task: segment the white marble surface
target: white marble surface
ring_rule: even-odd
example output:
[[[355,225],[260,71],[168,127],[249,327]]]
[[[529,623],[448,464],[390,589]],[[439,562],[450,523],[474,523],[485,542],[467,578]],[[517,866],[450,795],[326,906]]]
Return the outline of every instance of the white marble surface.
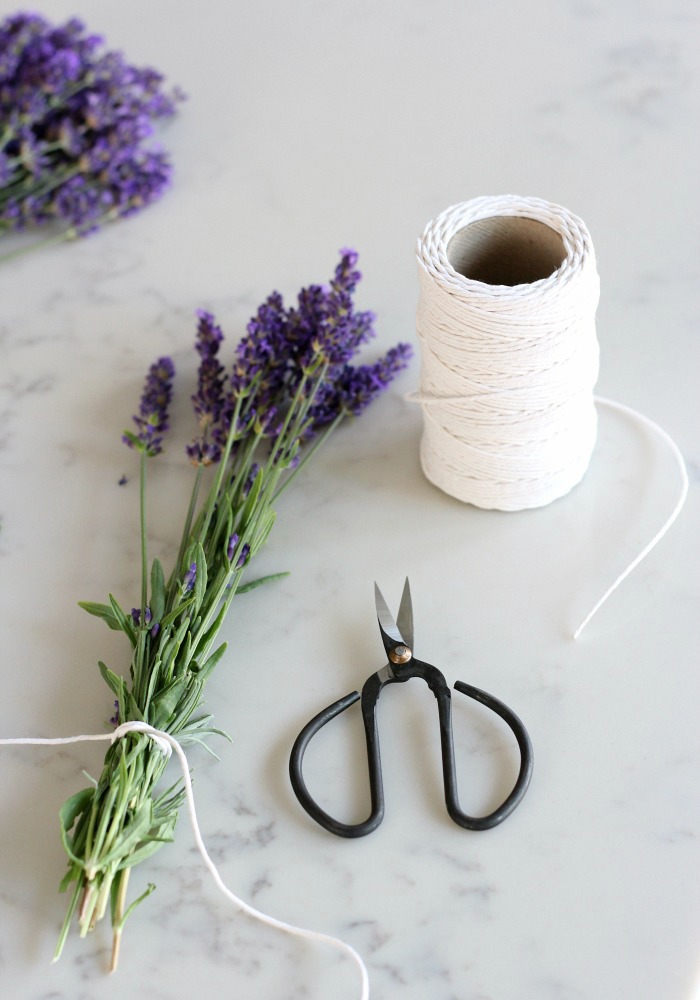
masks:
[[[54,18],[78,12],[135,61],[156,64],[191,97],[164,137],[178,167],[175,186],[161,204],[78,245],[53,249],[0,268],[2,426],[0,735],[58,735],[99,731],[111,705],[95,661],[128,666],[120,639],[75,606],[113,590],[128,604],[137,587],[136,468],[119,438],[152,357],[170,351],[181,371],[175,435],[154,479],[154,546],[171,556],[189,474],[179,446],[188,438],[194,308],[210,307],[235,339],[255,306],[274,286],[292,296],[301,284],[326,279],[341,245],[357,246],[365,276],[358,300],[378,313],[378,349],[414,337],[415,241],[425,222],[448,204],[482,194],[513,192],[556,200],[582,216],[594,236],[602,282],[600,392],[639,409],[665,427],[684,451],[691,477],[690,499],[677,525],[574,644],[567,634],[663,519],[677,494],[672,461],[659,443],[626,419],[604,413],[590,473],[571,496],[541,511],[499,515],[466,507],[431,488],[417,466],[421,415],[402,398],[417,383],[417,362],[362,421],[344,430],[281,502],[278,526],[257,568],[293,571],[286,581],[243,598],[225,629],[232,649],[209,686],[208,704],[235,739],[218,764],[202,753],[192,755],[203,834],[230,887],[281,919],[342,936],[363,953],[374,1000],[692,1000],[700,994],[700,675],[698,671],[698,147],[697,6],[690,2],[371,2],[62,2],[35,4]],[[49,964],[65,903],[55,890],[63,869],[56,810],[99,767],[100,747],[0,749],[0,994],[13,1000],[102,1000],[130,995],[166,1000],[214,996],[267,1000],[357,998],[357,972],[329,948],[285,937],[233,911],[204,873],[183,817],[176,842],[133,875],[136,888],[154,880],[159,888],[127,926],[121,969],[108,978],[109,930],[69,943],[59,965]],[[528,724],[537,754],[533,784],[520,809],[497,831],[471,835],[450,823],[441,801],[433,701],[421,685],[387,690],[381,708],[387,812],[380,830],[359,842],[337,840],[311,823],[295,802],[285,772],[292,739],[311,713],[360,684],[383,661],[371,593],[375,578],[395,606],[405,573],[412,579],[418,655],[505,698]],[[509,750],[470,705],[456,702],[457,743],[465,806],[487,807],[491,785],[509,780]],[[343,719],[309,758],[309,777],[349,819],[364,807],[358,717]]]

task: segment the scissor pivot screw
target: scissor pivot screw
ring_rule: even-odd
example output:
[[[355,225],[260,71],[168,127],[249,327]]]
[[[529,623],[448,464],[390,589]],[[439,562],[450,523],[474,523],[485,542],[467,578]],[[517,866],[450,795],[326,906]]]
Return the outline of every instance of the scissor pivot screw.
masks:
[[[396,664],[402,664],[408,662],[412,657],[412,650],[407,646],[402,644],[396,646],[393,650],[388,653],[390,661]]]

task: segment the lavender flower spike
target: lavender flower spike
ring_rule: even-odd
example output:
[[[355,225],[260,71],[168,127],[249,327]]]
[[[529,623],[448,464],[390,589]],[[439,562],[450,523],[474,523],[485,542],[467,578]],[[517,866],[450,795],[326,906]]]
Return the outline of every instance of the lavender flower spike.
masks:
[[[200,309],[197,314],[199,319],[195,347],[200,356],[197,391],[192,397],[193,408],[199,424],[199,434],[186,450],[189,457],[194,465],[209,465],[219,461],[222,453],[220,443],[211,436],[220,420],[224,404],[224,392],[225,372],[217,356],[223,339],[223,335],[212,314]]]
[[[162,449],[162,435],[168,428],[168,408],[172,398],[172,383],[175,373],[174,365],[170,357],[161,357],[150,368],[144,384],[138,415],[134,415],[133,420],[138,430],[137,434],[126,430],[123,435],[123,440],[128,446],[149,456],[156,456]]]

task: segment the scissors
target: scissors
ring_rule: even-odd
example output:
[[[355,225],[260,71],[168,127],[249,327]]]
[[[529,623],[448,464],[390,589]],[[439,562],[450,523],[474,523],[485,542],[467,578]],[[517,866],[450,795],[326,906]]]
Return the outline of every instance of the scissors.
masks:
[[[444,788],[447,811],[452,820],[463,828],[476,831],[490,829],[501,823],[516,807],[524,796],[531,778],[533,766],[532,744],[523,724],[515,713],[497,698],[471,685],[459,681],[455,683],[455,689],[484,705],[503,719],[515,735],[520,751],[520,770],[512,791],[497,809],[483,817],[471,817],[461,810],[458,799],[452,728],[451,693],[444,676],[436,667],[413,656],[413,615],[409,582],[406,578],[397,618],[393,618],[375,582],[375,601],[380,633],[388,658],[387,664],[367,679],[360,693],[354,691],[329,706],[310,720],[297,737],[290,756],[289,770],[292,786],[301,805],[312,818],[328,831],[342,837],[353,838],[369,834],[380,825],[384,814],[384,799],[376,709],[381,690],[388,684],[405,682],[414,677],[423,678],[438,702]],[[365,821],[355,824],[341,823],[323,810],[310,795],[302,773],[303,758],[310,740],[323,727],[360,699],[366,740],[372,810]]]

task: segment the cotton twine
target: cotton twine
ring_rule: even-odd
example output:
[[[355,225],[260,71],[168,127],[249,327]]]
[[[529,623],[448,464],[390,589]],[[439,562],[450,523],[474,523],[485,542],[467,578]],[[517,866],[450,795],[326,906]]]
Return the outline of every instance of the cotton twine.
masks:
[[[45,738],[35,737],[0,738],[0,746],[27,745],[52,746],[91,741],[108,741],[112,743],[131,734],[142,734],[153,741],[160,751],[168,758],[174,750],[181,772],[184,787],[186,804],[195,843],[205,865],[217,886],[227,899],[250,917],[286,933],[331,946],[341,951],[355,963],[360,977],[359,995],[361,1000],[369,1000],[369,981],[367,969],[362,958],[354,948],[344,941],[331,935],[299,927],[264,913],[247,903],[233,892],[225,883],[207,851],[199,825],[195,804],[189,764],[181,744],[171,734],[142,722],[132,721],[121,724],[112,733],[100,734],[83,734],[74,736]]]
[[[584,476],[595,444],[597,423],[593,392],[598,373],[599,352],[595,329],[595,312],[599,296],[599,282],[591,239],[582,221],[564,209],[536,198],[483,197],[448,209],[428,225],[418,245],[420,291],[417,326],[422,352],[421,389],[417,397],[423,406],[425,421],[420,458],[427,478],[450,495],[480,507],[514,511],[546,505],[569,492]]]
[[[425,420],[419,455],[425,476],[447,494],[481,508],[514,511],[544,506],[565,495],[585,476],[597,437],[597,405],[619,410],[659,434],[674,456],[682,485],[677,503],[660,530],[606,591],[573,634],[577,638],[594,613],[670,527],[683,506],[688,488],[686,467],[677,445],[657,424],[628,407],[593,395],[599,368],[599,349],[594,322],[600,287],[592,241],[584,223],[565,208],[540,199],[509,196],[481,197],[446,209],[427,226],[417,245],[420,293],[416,322],[422,361],[419,391],[407,397],[421,404]]]

